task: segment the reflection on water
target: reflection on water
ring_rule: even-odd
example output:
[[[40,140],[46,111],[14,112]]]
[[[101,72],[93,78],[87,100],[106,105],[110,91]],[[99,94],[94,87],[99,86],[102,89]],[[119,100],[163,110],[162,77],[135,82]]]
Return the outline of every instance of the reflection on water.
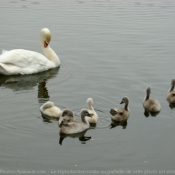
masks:
[[[40,52],[38,32],[42,27],[47,27],[54,33],[53,40],[53,46],[62,60],[61,69],[55,72],[49,71],[35,75],[10,77],[0,76],[1,94],[1,110],[0,126],[1,132],[0,136],[1,142],[0,164],[2,169],[12,168],[16,169],[20,168],[25,170],[42,168],[48,170],[52,168],[58,169],[58,161],[60,169],[105,169],[113,169],[117,166],[124,170],[151,169],[160,169],[164,166],[168,169],[173,169],[175,153],[174,142],[175,138],[174,131],[175,124],[174,105],[166,103],[165,97],[169,82],[174,74],[174,54],[175,42],[174,28],[175,4],[173,0],[161,1],[156,0],[148,1],[132,0],[134,1],[108,0],[97,1],[93,0],[72,0],[66,1],[62,0],[50,1],[55,3],[46,3],[40,0],[25,1],[13,0],[7,0],[0,4],[1,34],[0,51],[3,47],[9,50],[16,48],[24,48]],[[92,126],[84,135],[75,137],[62,135],[59,139],[58,122],[51,118],[41,117],[39,106],[47,100],[51,100],[58,104],[61,108],[70,107],[76,115],[80,110],[86,106],[85,101],[90,95],[95,101],[95,109],[100,117],[96,126]],[[163,108],[157,117],[151,117],[151,122],[143,114],[142,100],[143,90],[148,84],[157,90],[154,95],[159,98]],[[131,118],[124,123],[112,122],[109,111],[114,102],[120,102],[120,96],[129,95],[131,100],[130,106],[131,112]],[[59,140],[62,145],[58,150]],[[42,121],[53,123],[46,124]],[[168,142],[168,148],[164,149]],[[75,146],[71,143],[76,141]],[[93,140],[86,136],[91,136]],[[81,143],[86,143],[83,147]],[[75,163],[79,166],[74,167]]]
[[[51,70],[36,74],[28,75],[24,75],[20,76],[16,75],[12,76],[0,75],[0,86],[6,88],[10,89],[14,91],[30,90],[37,86],[38,83],[42,83],[38,86],[40,92],[40,90],[42,91],[43,89],[41,88],[46,86],[41,82],[45,82],[50,79],[54,77],[55,77],[59,70],[59,68],[53,68],[55,69],[51,69]],[[41,92],[41,94],[39,92],[39,99],[42,94],[45,96],[44,93]]]
[[[175,103],[169,103],[169,107],[172,109],[175,108]]]
[[[55,117],[45,115],[41,113],[42,119],[43,117],[43,122],[48,123],[53,123],[53,121],[58,121],[60,119]]]
[[[157,116],[160,112],[161,111],[157,112],[151,112],[145,109],[144,113],[145,117],[149,117],[150,116],[154,117]]]
[[[97,125],[96,123],[90,123],[90,129],[95,129]]]
[[[87,141],[91,139],[91,136],[85,136],[85,135],[87,131],[87,130],[84,131],[80,133],[72,134],[66,134],[60,133],[60,137],[59,142],[61,146],[62,144],[64,139],[68,137],[73,138],[79,138],[79,140],[82,144],[86,144],[86,140]]]
[[[127,120],[121,121],[116,121],[112,119],[111,120],[110,129],[114,128],[118,126],[122,126],[124,130],[125,128],[126,130],[127,124]]]
[[[38,85],[38,97],[39,103],[42,103],[49,100],[49,93],[46,86],[46,81],[42,81],[44,82],[40,82]]]

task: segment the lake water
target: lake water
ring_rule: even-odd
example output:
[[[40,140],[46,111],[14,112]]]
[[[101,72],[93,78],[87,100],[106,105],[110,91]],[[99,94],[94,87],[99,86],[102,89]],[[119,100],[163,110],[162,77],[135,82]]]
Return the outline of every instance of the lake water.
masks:
[[[174,174],[175,148],[175,110],[169,107],[166,97],[167,92],[170,87],[171,79],[175,77],[175,1],[171,0],[162,1],[158,0],[84,0],[52,0],[48,2],[39,0],[1,0],[0,5],[0,50],[4,49],[8,50],[19,48],[36,51],[42,53],[40,45],[40,30],[45,27],[49,28],[52,34],[51,46],[58,55],[61,62],[61,67],[40,74],[25,76],[0,76],[0,112],[0,173],[27,174],[109,174]],[[94,107],[100,117],[96,127],[91,127],[84,135],[92,138],[86,141],[76,134],[73,138],[65,137],[60,146],[59,142],[60,138],[58,125],[58,121],[50,119],[44,119],[41,115],[39,108],[43,103],[49,100],[53,102],[62,109],[69,108],[75,113],[77,120],[80,120],[79,114],[81,109],[87,107],[86,100],[91,96],[94,100]],[[111,128],[110,109],[120,106],[120,102],[123,96],[128,96],[130,100],[129,106],[130,110],[130,116],[126,126],[118,126]],[[152,86],[151,96],[159,100],[162,107],[161,112],[156,116],[145,117],[142,102],[145,96],[145,90],[147,86]]]

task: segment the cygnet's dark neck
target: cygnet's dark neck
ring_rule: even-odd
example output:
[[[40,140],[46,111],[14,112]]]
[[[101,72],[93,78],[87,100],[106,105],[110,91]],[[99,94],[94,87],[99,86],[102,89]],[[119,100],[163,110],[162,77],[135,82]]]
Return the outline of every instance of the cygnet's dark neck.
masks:
[[[83,116],[82,114],[81,119],[83,123],[87,123],[87,122],[84,115]]]
[[[125,105],[124,109],[127,111],[128,111],[128,102],[126,102]]]
[[[145,101],[149,99],[150,93],[148,91],[145,98]]]
[[[173,82],[169,92],[173,91],[174,89],[174,84]]]

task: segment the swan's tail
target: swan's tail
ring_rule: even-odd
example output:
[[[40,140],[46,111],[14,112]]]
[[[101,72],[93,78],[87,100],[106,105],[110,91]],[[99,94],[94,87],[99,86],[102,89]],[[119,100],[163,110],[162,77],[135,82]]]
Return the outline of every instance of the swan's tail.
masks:
[[[45,109],[50,108],[54,106],[54,103],[49,101],[45,103],[41,106],[40,110],[41,109]]]
[[[3,49],[2,52],[3,55],[5,53],[8,52],[7,50]]]
[[[7,75],[8,75],[8,74],[5,67],[3,63],[0,63],[0,74]]]
[[[22,71],[19,71],[19,70],[16,66],[12,64],[8,64],[2,63],[0,61],[0,74],[9,75],[21,74],[23,73],[19,73]]]

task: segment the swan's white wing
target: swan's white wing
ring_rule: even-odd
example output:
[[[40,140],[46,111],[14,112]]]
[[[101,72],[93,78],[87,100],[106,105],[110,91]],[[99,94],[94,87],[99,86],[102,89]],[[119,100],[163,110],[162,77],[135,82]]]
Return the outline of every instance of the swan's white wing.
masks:
[[[16,66],[22,68],[30,67],[31,66],[38,65],[43,66],[47,64],[48,60],[45,56],[39,53],[27,50],[19,49],[14,49],[16,50],[7,51],[1,55],[0,56],[0,63]]]
[[[7,75],[24,74],[31,74],[40,72],[51,69],[51,68],[55,67],[54,63],[49,60],[43,55],[39,53],[31,51],[19,49],[14,50],[8,51],[1,55],[0,56],[0,73],[3,74]]]

